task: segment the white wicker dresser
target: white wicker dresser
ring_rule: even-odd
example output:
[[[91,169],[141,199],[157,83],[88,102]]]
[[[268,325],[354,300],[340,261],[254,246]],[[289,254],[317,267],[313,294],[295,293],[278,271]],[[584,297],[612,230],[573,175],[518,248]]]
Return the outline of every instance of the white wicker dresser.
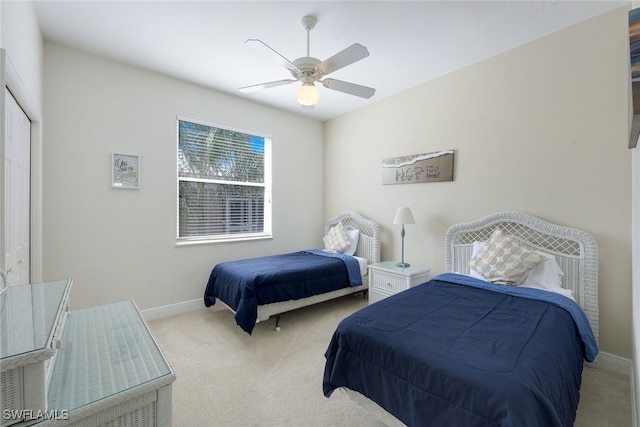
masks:
[[[3,426],[13,422],[18,413],[23,420],[11,427],[38,426],[118,426],[163,427],[172,425],[172,384],[175,380],[176,375],[157,344],[133,301],[123,301],[110,304],[70,311],[66,319],[60,345],[50,372],[50,380],[47,384],[46,407],[38,408],[28,407],[26,411],[2,412]]]
[[[0,405],[2,409],[1,424],[4,427],[23,420],[33,412],[47,410],[47,393],[57,352],[60,347],[62,335],[69,308],[68,302],[71,280],[63,280],[54,282],[36,284],[14,285],[3,289],[0,298]]]

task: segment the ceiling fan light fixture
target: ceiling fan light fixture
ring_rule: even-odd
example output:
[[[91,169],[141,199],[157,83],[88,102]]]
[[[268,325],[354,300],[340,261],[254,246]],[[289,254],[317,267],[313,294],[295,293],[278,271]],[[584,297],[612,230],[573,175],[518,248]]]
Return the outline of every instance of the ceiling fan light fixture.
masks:
[[[319,96],[319,92],[313,83],[309,82],[305,82],[298,90],[297,94],[299,103],[304,106],[314,106],[318,101]]]

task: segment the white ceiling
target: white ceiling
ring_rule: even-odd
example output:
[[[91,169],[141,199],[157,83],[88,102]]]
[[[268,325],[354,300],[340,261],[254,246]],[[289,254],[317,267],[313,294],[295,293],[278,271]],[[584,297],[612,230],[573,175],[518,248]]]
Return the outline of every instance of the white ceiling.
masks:
[[[530,1],[279,1],[68,1],[36,1],[36,11],[44,38],[83,50],[189,81],[220,91],[324,121],[407,89],[629,3],[625,1],[579,1],[557,0]],[[356,42],[368,47],[371,56],[329,75],[334,78],[376,88],[376,94],[368,100],[320,87],[320,100],[312,111],[302,111],[296,100],[297,83],[245,94],[238,91],[239,87],[290,78],[291,74],[268,55],[244,45],[246,38],[260,39],[291,61],[306,55],[306,32],[300,23],[302,16],[313,14],[319,22],[311,32],[310,56],[323,60]]]

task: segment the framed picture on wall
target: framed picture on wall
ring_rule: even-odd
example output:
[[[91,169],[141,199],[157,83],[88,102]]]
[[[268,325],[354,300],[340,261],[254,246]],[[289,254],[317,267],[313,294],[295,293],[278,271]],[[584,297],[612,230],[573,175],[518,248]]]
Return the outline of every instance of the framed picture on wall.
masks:
[[[628,12],[629,24],[630,67],[632,104],[633,112],[632,127],[628,147],[635,148],[640,134],[640,8],[635,8]]]
[[[393,184],[425,183],[430,182],[453,181],[454,167],[454,150],[446,150],[442,151],[383,159],[382,164],[382,185]]]
[[[140,158],[136,155],[132,155],[116,153],[112,153],[112,188],[136,189],[140,189]]]

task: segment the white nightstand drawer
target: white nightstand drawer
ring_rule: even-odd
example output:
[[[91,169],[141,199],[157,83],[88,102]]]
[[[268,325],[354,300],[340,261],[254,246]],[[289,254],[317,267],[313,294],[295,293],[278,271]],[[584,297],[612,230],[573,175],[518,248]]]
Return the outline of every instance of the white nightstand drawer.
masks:
[[[373,283],[369,285],[377,291],[389,294],[394,294],[406,289],[407,289],[407,282],[406,278],[402,277],[398,277],[391,274],[379,273],[377,272],[372,275]]]
[[[370,289],[369,296],[368,295],[369,303],[370,304],[372,304],[379,301],[391,296],[391,294],[384,293]]]

